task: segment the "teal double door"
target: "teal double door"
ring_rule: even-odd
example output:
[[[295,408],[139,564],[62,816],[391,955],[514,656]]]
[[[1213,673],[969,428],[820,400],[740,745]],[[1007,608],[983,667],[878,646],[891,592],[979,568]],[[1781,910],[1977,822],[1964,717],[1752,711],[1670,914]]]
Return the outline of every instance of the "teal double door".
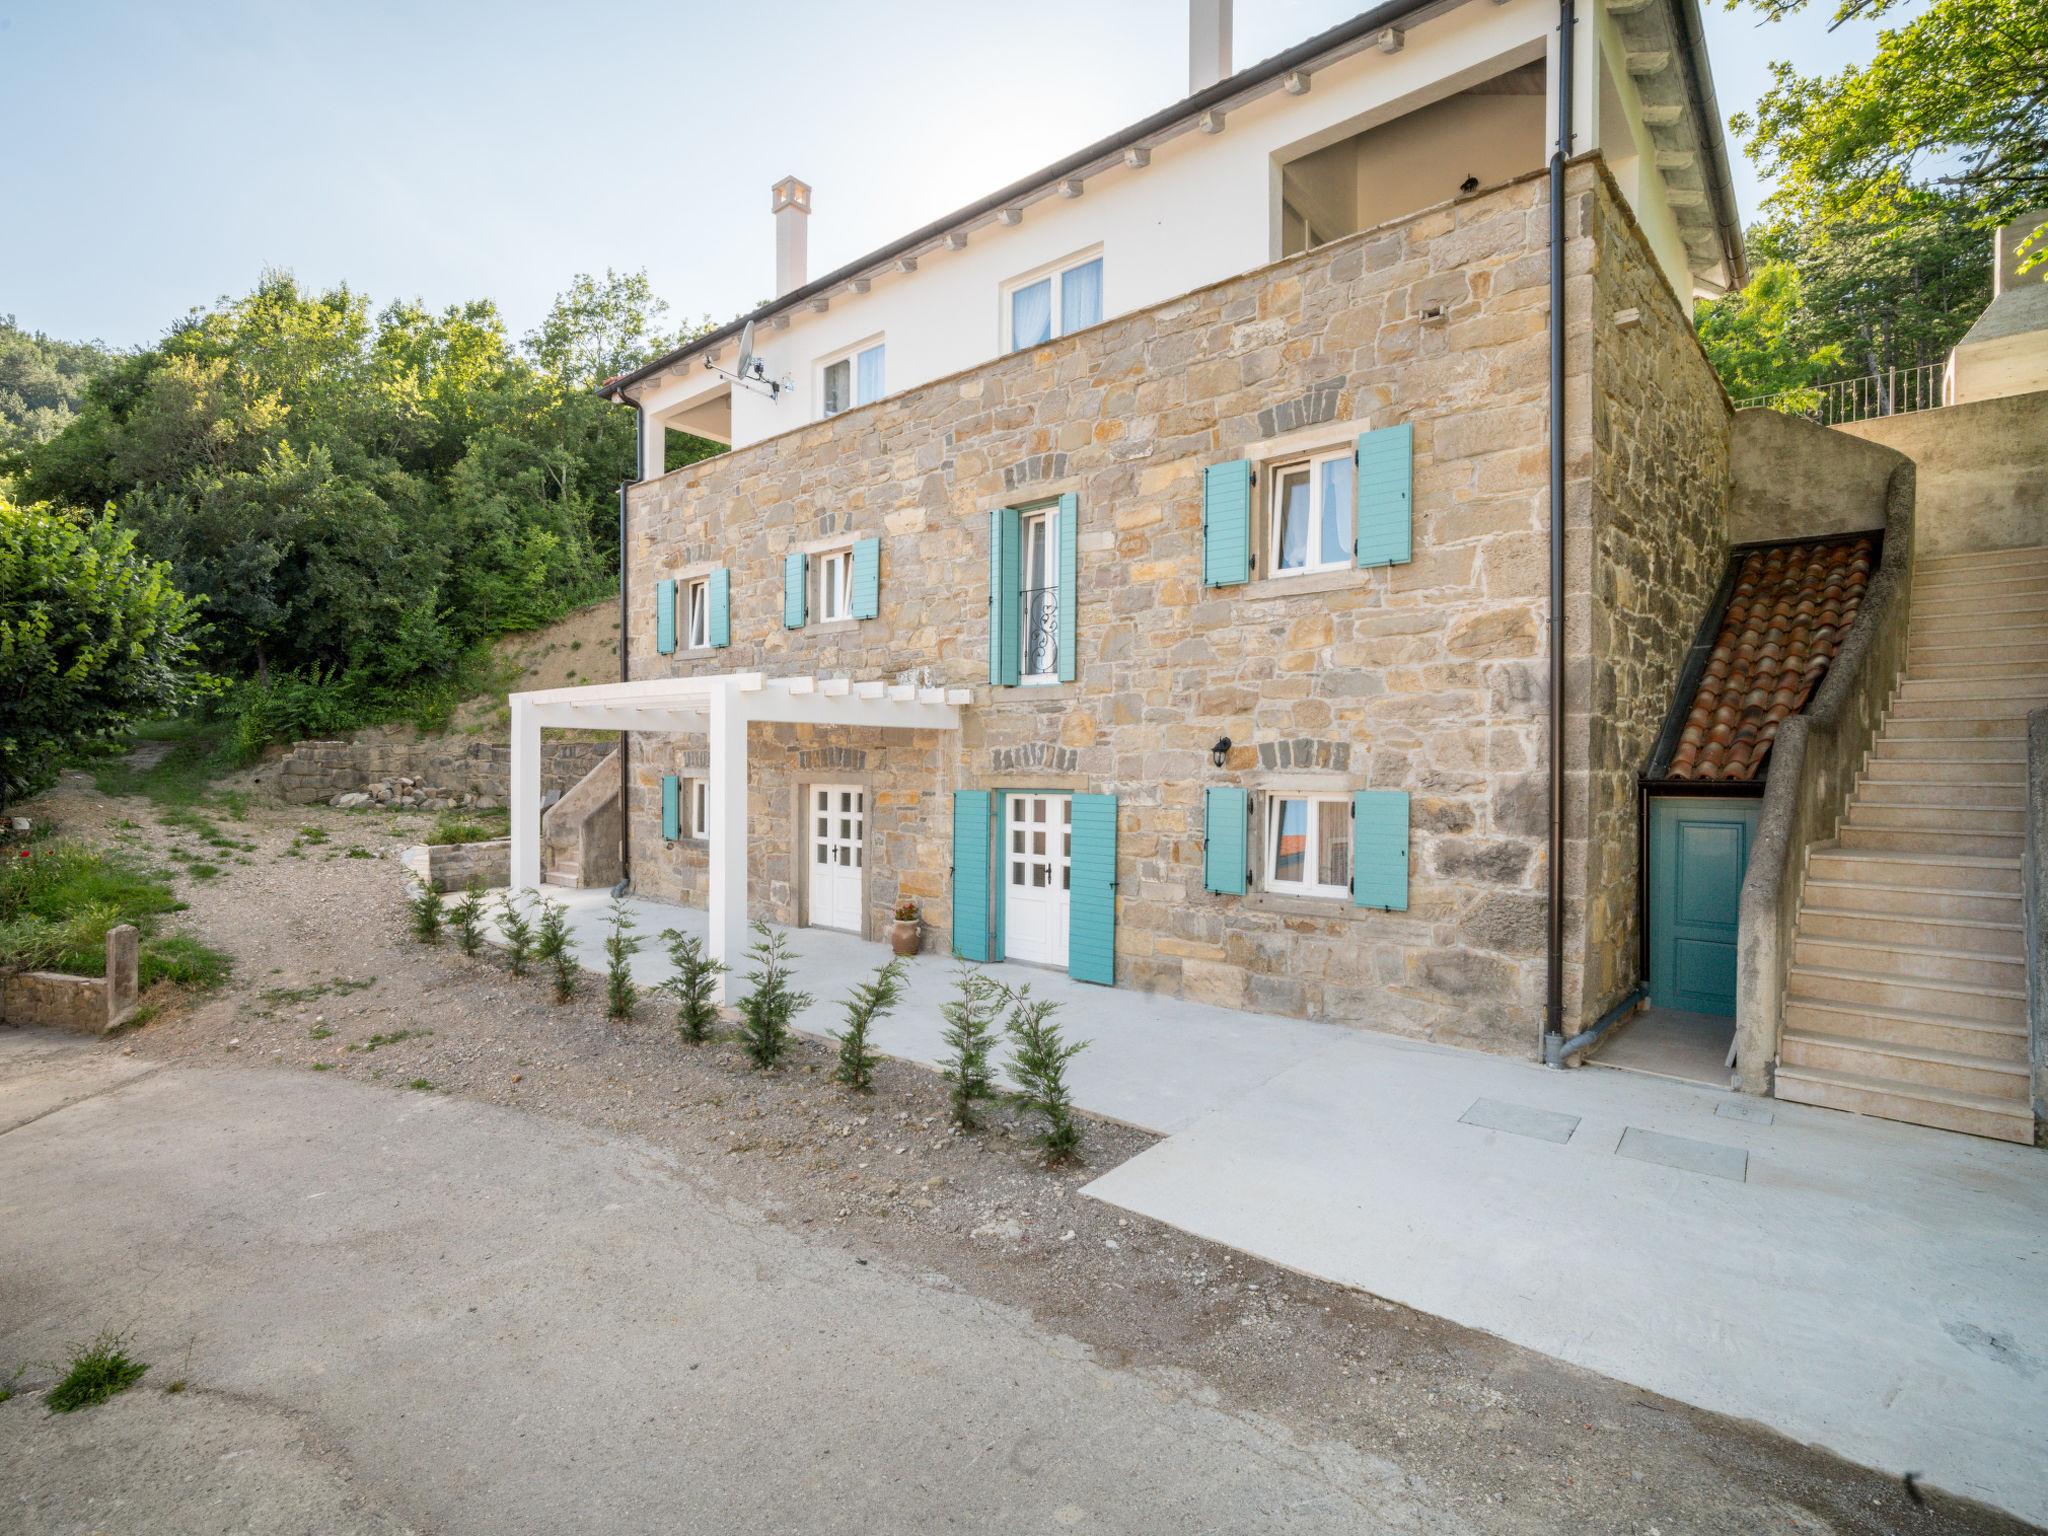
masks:
[[[1656,1006],[1732,1017],[1735,1010],[1740,895],[1761,804],[1755,798],[1652,796],[1649,805],[1649,983],[1651,1000]]]
[[[1074,979],[1110,985],[1114,982],[1116,891],[1116,796],[1062,791],[955,791],[953,802],[952,906],[954,952],[973,961],[1022,960],[1064,968]]]

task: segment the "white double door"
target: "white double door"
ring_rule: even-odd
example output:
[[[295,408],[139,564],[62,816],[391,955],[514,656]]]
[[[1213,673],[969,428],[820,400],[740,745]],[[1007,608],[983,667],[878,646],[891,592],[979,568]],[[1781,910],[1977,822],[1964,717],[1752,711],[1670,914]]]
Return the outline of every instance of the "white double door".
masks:
[[[863,883],[866,792],[861,786],[817,785],[808,791],[809,873],[808,924],[859,933],[863,931]]]
[[[1014,792],[1006,797],[1004,836],[1004,941],[1006,958],[1061,967],[1067,966],[1071,878],[1071,796]]]

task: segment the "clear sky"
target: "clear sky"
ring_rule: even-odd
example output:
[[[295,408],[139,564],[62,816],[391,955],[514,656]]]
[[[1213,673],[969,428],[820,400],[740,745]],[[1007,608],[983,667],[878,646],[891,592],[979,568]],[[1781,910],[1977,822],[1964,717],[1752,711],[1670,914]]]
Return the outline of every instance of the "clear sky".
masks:
[[[821,273],[1177,99],[1185,92],[1185,0],[866,0],[659,0],[325,0],[0,0],[0,90],[15,147],[0,164],[0,313],[60,337],[148,343],[190,307],[249,289],[265,266],[284,267],[312,286],[346,281],[375,300],[496,298],[515,334],[527,330],[576,271],[646,268],[676,318],[734,316],[772,288],[771,182],[793,172],[815,185],[810,270]],[[1711,60],[1724,113],[1747,107],[1767,81],[1768,61],[1790,55],[1810,72],[1869,56],[1870,27],[1827,33],[1825,8],[1769,28],[1706,0]],[[1357,13],[1359,0],[1237,0],[1235,57],[1242,67]],[[1745,219],[1763,194],[1739,150],[1732,152]]]

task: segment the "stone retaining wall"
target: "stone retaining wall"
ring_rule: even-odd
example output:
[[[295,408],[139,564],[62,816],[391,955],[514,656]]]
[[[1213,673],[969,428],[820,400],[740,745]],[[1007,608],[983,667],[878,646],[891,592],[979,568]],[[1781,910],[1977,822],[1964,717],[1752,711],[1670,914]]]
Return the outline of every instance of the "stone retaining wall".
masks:
[[[269,775],[279,797],[292,804],[327,803],[344,794],[367,794],[377,803],[412,804],[435,810],[453,807],[503,808],[509,791],[510,742],[476,737],[439,737],[379,730],[359,733],[350,739],[302,741],[280,759]],[[607,735],[584,740],[542,742],[542,789],[566,792],[599,764],[614,747],[614,737]]]
[[[488,889],[504,888],[510,885],[510,842],[509,838],[462,844],[429,845],[424,848],[426,877],[438,889],[445,892],[463,891],[474,879]]]
[[[107,932],[105,971],[102,977],[83,977],[51,972],[22,972],[0,975],[0,1022],[20,1026],[54,1028],[95,1035],[107,1034],[129,1018],[139,997],[139,931],[131,925],[120,925]]]

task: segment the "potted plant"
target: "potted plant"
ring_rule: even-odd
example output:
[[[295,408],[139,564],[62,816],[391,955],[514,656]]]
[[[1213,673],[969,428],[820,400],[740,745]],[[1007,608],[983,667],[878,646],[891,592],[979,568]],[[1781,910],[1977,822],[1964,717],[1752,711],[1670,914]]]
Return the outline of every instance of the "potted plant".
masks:
[[[893,953],[905,957],[915,955],[921,946],[922,929],[919,906],[914,900],[903,900],[898,903],[895,910],[895,920],[890,931],[890,941]]]

